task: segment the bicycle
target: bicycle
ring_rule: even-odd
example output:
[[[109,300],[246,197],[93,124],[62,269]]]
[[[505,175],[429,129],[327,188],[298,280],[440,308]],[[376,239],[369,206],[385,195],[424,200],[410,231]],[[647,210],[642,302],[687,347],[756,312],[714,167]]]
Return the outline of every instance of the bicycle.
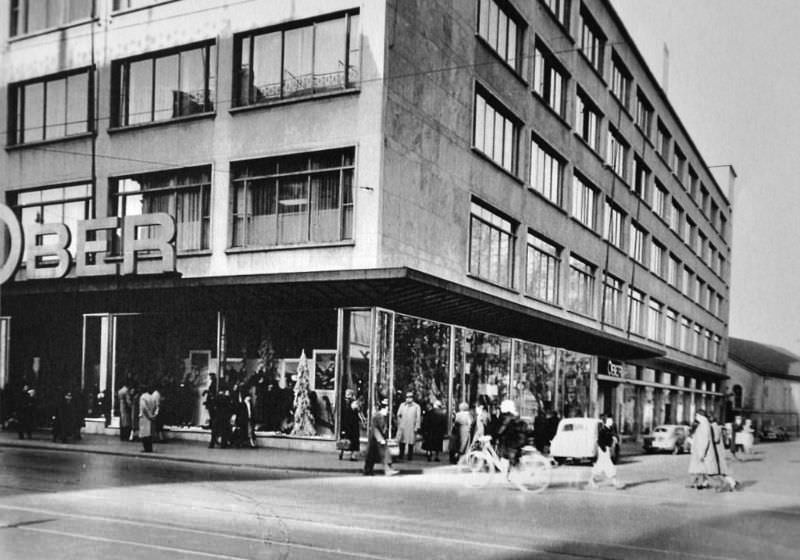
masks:
[[[495,473],[505,474],[508,481],[520,490],[537,493],[546,489],[550,483],[552,474],[553,463],[551,459],[540,453],[535,447],[525,446],[521,448],[521,455],[517,464],[512,466],[508,459],[499,457],[491,442],[492,436],[481,436],[473,444],[470,450],[459,459],[458,466],[459,472],[469,475],[465,480],[465,485],[469,487],[484,487],[490,483]]]

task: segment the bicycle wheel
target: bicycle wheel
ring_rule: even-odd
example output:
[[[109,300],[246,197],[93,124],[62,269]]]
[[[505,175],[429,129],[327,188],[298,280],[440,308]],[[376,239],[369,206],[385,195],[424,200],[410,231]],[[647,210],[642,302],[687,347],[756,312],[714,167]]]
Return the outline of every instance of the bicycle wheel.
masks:
[[[464,474],[464,484],[469,487],[473,488],[486,486],[490,481],[495,470],[487,454],[482,451],[471,451],[460,459],[458,465],[458,469],[460,473]]]
[[[509,481],[522,491],[532,492],[536,493],[541,492],[547,488],[551,481],[552,471],[552,465],[549,458],[536,454],[530,454],[521,456],[517,466],[510,469],[509,474]]]

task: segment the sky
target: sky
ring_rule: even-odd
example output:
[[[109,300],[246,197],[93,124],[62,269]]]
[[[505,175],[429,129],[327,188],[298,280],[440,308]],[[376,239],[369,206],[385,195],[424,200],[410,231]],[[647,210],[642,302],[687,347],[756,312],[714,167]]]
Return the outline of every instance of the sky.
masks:
[[[800,165],[800,34],[796,28],[800,17],[800,0],[611,0],[655,76],[661,80],[664,44],[669,50],[668,97],[708,166],[732,164],[738,176],[733,193],[731,288],[729,335],[778,346],[800,355]]]

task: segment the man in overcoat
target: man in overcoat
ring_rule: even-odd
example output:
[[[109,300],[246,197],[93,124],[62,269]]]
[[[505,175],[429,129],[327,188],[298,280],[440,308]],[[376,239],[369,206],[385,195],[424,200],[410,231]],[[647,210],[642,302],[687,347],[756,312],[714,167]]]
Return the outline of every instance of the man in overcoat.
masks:
[[[140,438],[143,444],[143,452],[153,452],[153,438],[156,428],[156,418],[158,414],[158,399],[153,393],[153,386],[148,386],[142,394],[140,398],[139,429]]]
[[[384,467],[384,475],[389,476],[396,475],[399,471],[392,468],[390,451],[387,446],[388,438],[388,399],[382,399],[379,410],[374,413],[371,424],[371,428],[369,432],[368,443],[364,469],[364,475],[369,476],[374,475],[374,464],[382,459]]]
[[[407,392],[405,401],[400,404],[397,413],[397,438],[399,445],[399,459],[405,456],[404,448],[407,447],[407,458],[410,462],[413,458],[413,453],[416,435],[420,430],[421,426],[422,414],[420,406],[413,399],[413,392]]]

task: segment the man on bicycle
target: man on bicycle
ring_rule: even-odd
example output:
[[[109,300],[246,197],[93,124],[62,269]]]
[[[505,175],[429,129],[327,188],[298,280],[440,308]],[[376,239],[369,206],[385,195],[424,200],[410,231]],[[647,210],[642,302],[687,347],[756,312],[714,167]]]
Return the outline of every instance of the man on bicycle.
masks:
[[[527,427],[524,421],[519,418],[515,403],[511,400],[504,400],[500,406],[501,415],[498,429],[495,434],[497,445],[498,454],[502,457],[508,459],[511,465],[516,465],[521,455],[522,448],[526,445],[527,439]]]

